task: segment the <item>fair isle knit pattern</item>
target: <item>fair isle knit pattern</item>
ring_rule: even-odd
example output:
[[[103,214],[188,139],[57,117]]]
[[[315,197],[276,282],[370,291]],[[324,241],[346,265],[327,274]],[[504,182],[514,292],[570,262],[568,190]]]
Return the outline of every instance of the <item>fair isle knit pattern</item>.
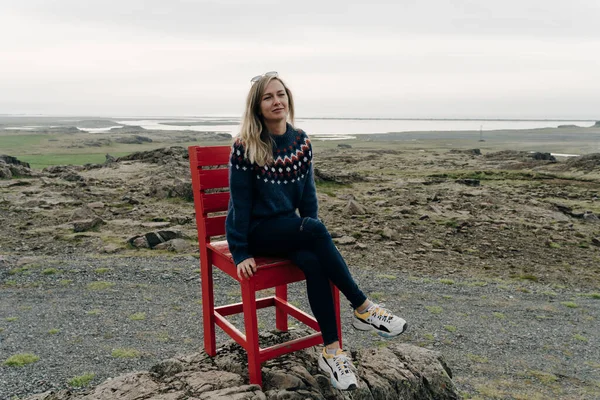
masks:
[[[312,157],[312,153],[310,140],[303,131],[299,130],[297,135],[296,135],[292,144],[284,149],[276,148],[277,157],[274,156],[274,162],[271,166],[265,165],[263,168],[255,164],[251,166],[244,162],[244,158],[243,153],[244,149],[241,142],[238,138],[233,147],[235,150],[235,157],[232,157],[231,163],[237,169],[245,170],[251,167],[257,179],[262,179],[265,183],[286,185],[304,179],[306,174],[310,168]]]
[[[236,264],[251,256],[248,247],[248,236],[254,226],[266,218],[292,216],[298,211],[301,217],[317,218],[318,208],[313,174],[311,142],[306,133],[288,124],[286,132],[282,135],[272,135],[274,141],[273,152],[274,163],[262,166],[252,164],[245,158],[244,145],[239,138],[233,143],[230,160],[230,200],[226,223],[227,239],[231,253]]]

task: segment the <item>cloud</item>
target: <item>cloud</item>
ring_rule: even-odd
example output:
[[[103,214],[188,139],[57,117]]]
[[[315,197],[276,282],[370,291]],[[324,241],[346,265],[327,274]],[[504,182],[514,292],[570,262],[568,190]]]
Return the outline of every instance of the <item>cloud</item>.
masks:
[[[492,4],[470,1],[388,2],[308,1],[299,6],[284,2],[206,1],[54,1],[30,0],[14,3],[0,14],[0,33],[5,39],[0,46],[0,104],[6,112],[17,112],[142,114],[241,113],[250,77],[269,70],[278,70],[297,94],[299,115],[422,116],[469,116],[520,115],[593,117],[599,106],[600,76],[597,51],[600,46],[600,28],[594,19],[600,7],[596,2],[579,0],[557,5],[539,1],[508,1]]]
[[[318,27],[340,28],[363,33],[374,32],[393,32],[405,34],[446,35],[450,34],[488,36],[567,37],[598,38],[600,33],[596,18],[600,11],[600,4],[592,0],[576,0],[550,3],[543,0],[506,0],[502,2],[483,2],[474,0],[436,1],[364,1],[346,0],[326,1],[304,0],[301,5],[283,1],[233,1],[221,0],[205,1],[174,0],[167,2],[160,0],[129,0],[125,2],[110,0],[89,0],[84,2],[75,0],[64,0],[49,2],[45,0],[27,0],[11,5],[14,10],[46,20],[104,25],[121,29],[125,27],[168,34],[187,36],[233,37],[244,41],[259,37],[272,37],[283,34],[287,36],[301,35],[303,30]]]

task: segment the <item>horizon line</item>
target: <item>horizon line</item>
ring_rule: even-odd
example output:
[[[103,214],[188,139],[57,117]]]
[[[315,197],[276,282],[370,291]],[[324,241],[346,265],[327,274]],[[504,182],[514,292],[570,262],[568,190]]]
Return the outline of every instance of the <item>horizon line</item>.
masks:
[[[368,117],[364,116],[352,117],[345,116],[341,117],[337,117],[331,116],[327,117],[305,116],[299,116],[294,119],[323,120],[378,120],[433,121],[540,121],[563,122],[575,121],[590,122],[595,122],[600,121],[600,118],[558,118],[554,117],[546,118],[508,118],[486,117],[477,118],[475,117],[467,117],[463,118],[457,117]],[[178,119],[189,118],[232,118],[241,119],[240,115],[207,115],[203,116],[195,115],[169,115],[119,116],[72,114],[0,114],[0,117],[33,117],[56,118],[68,117],[69,118],[77,118],[128,119],[136,118],[153,119],[157,119],[174,118]]]

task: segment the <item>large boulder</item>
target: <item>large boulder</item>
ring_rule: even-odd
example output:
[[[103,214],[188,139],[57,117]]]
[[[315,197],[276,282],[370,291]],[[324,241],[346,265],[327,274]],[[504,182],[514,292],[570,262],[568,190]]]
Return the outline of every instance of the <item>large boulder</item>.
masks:
[[[160,199],[175,198],[180,198],[189,201],[193,201],[193,191],[191,182],[175,178],[171,180],[153,180],[148,189],[146,194],[149,196]]]
[[[557,162],[556,158],[549,153],[537,152],[522,151],[508,150],[501,150],[503,151],[494,152],[485,154],[484,157],[489,160],[500,161],[529,161],[533,160],[538,161],[546,161],[552,163]]]
[[[151,143],[152,139],[149,138],[144,136],[136,135],[132,135],[134,136],[124,137],[119,137],[115,139],[114,138],[115,142],[126,144],[136,144]]]
[[[10,156],[6,155],[0,155],[0,179],[9,179],[19,177],[28,176],[32,176],[33,174],[30,168],[30,164],[19,160],[15,157]]]
[[[63,179],[70,182],[76,182],[83,183],[87,180],[82,176],[78,173],[85,169],[85,167],[77,165],[57,165],[44,168],[42,171],[48,174],[49,176]]]
[[[7,155],[0,155],[0,161],[2,161],[7,164],[21,166],[27,168],[31,168],[29,163],[25,162],[19,160],[15,157]]]
[[[358,172],[336,169],[338,170],[325,170],[321,168],[314,168],[314,177],[315,181],[320,182],[330,182],[342,185],[346,185],[355,182],[363,181],[363,179]]]
[[[73,227],[74,232],[84,232],[92,230],[101,225],[106,223],[99,217],[92,217],[94,218],[84,220],[72,221]]]
[[[231,340],[218,350],[217,355],[212,358],[203,353],[198,353],[166,360],[154,366],[147,372],[134,372],[109,380],[86,392],[74,393],[64,391],[56,393],[48,392],[31,397],[27,400],[72,400],[153,399],[174,400],[187,398],[202,399],[246,399],[250,400],[301,399],[405,399],[412,400],[423,399],[452,400],[460,398],[452,379],[452,374],[440,353],[408,344],[392,344],[386,348],[369,348],[352,352],[358,383],[357,390],[343,392],[332,388],[328,376],[318,368],[319,350],[314,347],[293,353],[265,362],[262,369],[263,387],[248,384],[247,356],[244,350]],[[261,334],[261,346],[268,346],[298,337],[306,332],[290,331],[289,333],[271,332]]]
[[[68,165],[52,165],[54,166],[49,166],[43,169],[42,171],[47,173],[52,176],[59,176],[65,174],[75,173],[80,171],[84,168],[80,166]]]
[[[550,153],[544,152],[534,152],[528,154],[528,157],[533,159],[535,160],[546,161],[555,162],[557,161],[555,157]]]
[[[155,246],[154,245],[154,249],[159,250],[164,250],[176,252],[187,252],[192,250],[193,246],[189,242],[184,239],[176,238],[163,243],[160,243]]]
[[[187,149],[179,146],[172,146],[174,147],[163,148],[152,150],[151,151],[137,152],[121,157],[117,158],[116,162],[137,160],[157,164],[167,164],[175,160],[183,160],[188,158],[188,154]]]
[[[87,206],[83,206],[74,210],[69,219],[69,221],[73,221],[88,220],[93,219],[97,217],[97,215],[91,208]]]
[[[482,154],[480,149],[452,149],[448,152],[451,154],[464,154],[474,156],[481,156]]]
[[[591,171],[595,169],[600,169],[600,153],[592,153],[581,156],[569,158],[566,162],[567,166],[571,168],[586,171]]]
[[[6,163],[0,161],[0,179],[10,179],[13,177],[12,173],[10,169]]]
[[[183,232],[176,230],[159,230],[161,231],[149,232],[145,234],[132,237],[128,239],[128,243],[132,246],[138,248],[154,248],[158,245],[162,243],[166,243],[176,239],[184,238]],[[174,248],[173,251],[177,251]]]

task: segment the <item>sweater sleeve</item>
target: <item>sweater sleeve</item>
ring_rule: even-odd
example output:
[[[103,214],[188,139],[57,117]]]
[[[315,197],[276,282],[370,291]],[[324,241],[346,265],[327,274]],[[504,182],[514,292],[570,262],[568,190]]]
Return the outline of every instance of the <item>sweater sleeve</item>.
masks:
[[[314,178],[314,164],[312,160],[312,145],[310,144],[310,140],[307,139],[308,147],[305,156],[308,160],[307,174],[302,195],[298,209],[301,217],[308,217],[318,219],[318,202],[316,194],[316,188]]]
[[[253,169],[251,165],[244,155],[244,148],[240,141],[236,140],[232,147],[229,166],[229,183],[230,197],[228,213],[226,219],[226,238],[234,261],[236,265],[248,258],[253,257],[249,252],[248,239],[252,206],[252,183]]]

